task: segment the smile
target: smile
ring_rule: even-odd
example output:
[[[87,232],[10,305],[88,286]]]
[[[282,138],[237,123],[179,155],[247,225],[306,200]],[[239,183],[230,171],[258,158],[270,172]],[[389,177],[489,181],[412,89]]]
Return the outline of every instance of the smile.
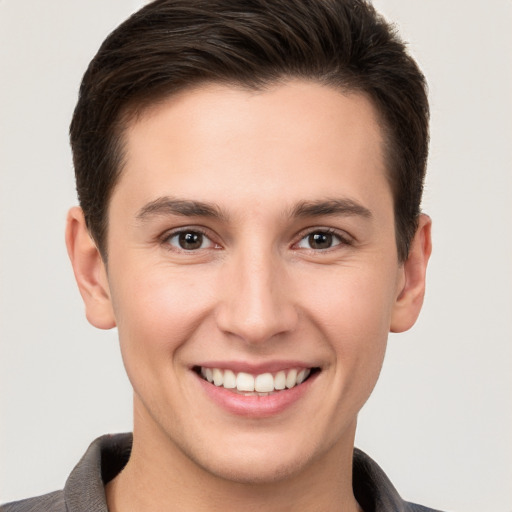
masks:
[[[268,372],[255,375],[244,372],[240,372],[236,373],[229,369],[204,367],[196,367],[196,372],[205,380],[214,385],[231,391],[235,393],[247,396],[265,396],[296,387],[303,383],[310,377],[312,373],[319,371],[319,368],[292,368],[272,373]]]

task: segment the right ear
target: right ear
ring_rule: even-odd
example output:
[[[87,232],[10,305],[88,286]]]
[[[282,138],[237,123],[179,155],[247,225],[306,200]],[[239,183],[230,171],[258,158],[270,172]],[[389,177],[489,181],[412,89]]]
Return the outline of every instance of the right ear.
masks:
[[[94,326],[101,329],[109,329],[116,326],[105,265],[100,253],[87,228],[82,209],[78,207],[74,207],[69,210],[66,225],[66,244],[76,280],[85,306],[87,320]]]

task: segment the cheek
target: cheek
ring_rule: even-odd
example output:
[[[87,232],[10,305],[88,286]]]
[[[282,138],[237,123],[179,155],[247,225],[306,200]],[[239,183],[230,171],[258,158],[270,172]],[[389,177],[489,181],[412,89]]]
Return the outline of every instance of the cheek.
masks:
[[[165,413],[165,404],[173,403],[175,396],[171,390],[181,389],[184,368],[180,358],[181,350],[193,336],[208,314],[211,302],[207,283],[199,276],[192,277],[193,272],[177,271],[156,265],[152,268],[147,267],[142,271],[133,271],[128,274],[120,273],[120,277],[130,275],[130,279],[114,280],[112,288],[121,352],[124,365],[135,394],[147,410],[164,417]]]
[[[392,309],[395,301],[396,275],[388,268],[381,272],[369,266],[368,268],[345,268],[333,270],[322,276],[316,276],[315,286],[308,286],[302,293],[304,303],[314,321],[320,329],[325,329],[329,338],[335,338],[339,336],[347,340],[348,345],[369,343],[382,334],[386,335],[389,331]]]
[[[147,267],[142,271],[131,271],[130,279],[114,280],[112,288],[114,307],[123,357],[125,357],[125,364],[129,365],[131,359],[137,359],[137,366],[143,365],[158,366],[164,359],[169,360],[193,334],[211,308],[212,296],[206,277],[200,274],[181,269],[177,271],[171,268],[159,268],[157,264],[154,268]]]
[[[308,315],[327,341],[335,362],[334,369],[341,386],[348,392],[353,391],[361,394],[361,400],[365,400],[373,388],[380,372],[385,352],[390,325],[395,292],[394,273],[389,271],[394,267],[387,267],[387,274],[382,272],[366,272],[361,269],[343,269],[330,275],[321,291],[317,286],[309,295]]]

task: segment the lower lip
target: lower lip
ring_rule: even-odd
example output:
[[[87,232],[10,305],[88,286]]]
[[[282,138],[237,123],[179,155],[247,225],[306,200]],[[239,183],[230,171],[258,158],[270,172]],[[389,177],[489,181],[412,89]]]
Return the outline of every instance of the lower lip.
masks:
[[[241,395],[219,386],[212,384],[198,376],[197,379],[205,392],[211,400],[224,409],[233,414],[240,416],[255,418],[261,418],[273,416],[282,412],[300,400],[310,389],[319,373],[315,373],[303,383],[290,389],[277,392],[264,396],[251,395],[247,396]]]

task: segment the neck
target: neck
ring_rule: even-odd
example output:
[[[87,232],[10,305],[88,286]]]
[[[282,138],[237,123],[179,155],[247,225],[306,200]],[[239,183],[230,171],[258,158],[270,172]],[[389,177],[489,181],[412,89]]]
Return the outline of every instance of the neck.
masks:
[[[227,479],[208,471],[192,460],[163,433],[158,434],[146,432],[144,428],[138,429],[136,421],[131,457],[124,470],[105,487],[109,512],[127,512],[131,510],[146,512],[154,510],[180,512],[227,512],[232,510],[282,512],[301,510],[320,510],[324,512],[361,512],[352,492],[352,465],[354,425],[351,429],[350,442],[340,442],[317,460],[312,461],[296,473],[292,473],[282,478],[278,475],[271,481],[257,482],[243,482]]]

